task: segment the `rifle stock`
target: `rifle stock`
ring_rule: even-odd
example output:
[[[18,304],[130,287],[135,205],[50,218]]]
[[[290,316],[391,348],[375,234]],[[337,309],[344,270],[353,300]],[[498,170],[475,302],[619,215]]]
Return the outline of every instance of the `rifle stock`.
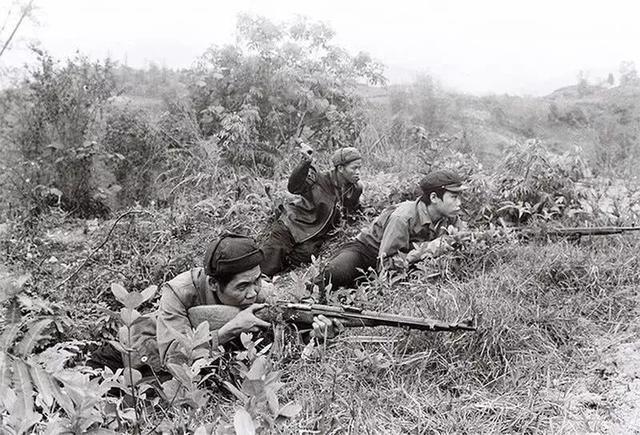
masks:
[[[364,310],[354,307],[344,307],[316,304],[286,303],[277,303],[256,311],[256,316],[271,323],[281,321],[294,324],[303,329],[310,327],[315,316],[322,315],[331,319],[337,319],[346,327],[359,327],[388,326],[436,332],[440,331],[477,330],[472,321],[466,321],[458,323],[448,323],[437,320],[398,315]],[[241,309],[237,307],[221,305],[205,305],[193,307],[187,311],[191,323],[194,327],[205,321],[209,322],[210,330],[217,330],[237,315]]]

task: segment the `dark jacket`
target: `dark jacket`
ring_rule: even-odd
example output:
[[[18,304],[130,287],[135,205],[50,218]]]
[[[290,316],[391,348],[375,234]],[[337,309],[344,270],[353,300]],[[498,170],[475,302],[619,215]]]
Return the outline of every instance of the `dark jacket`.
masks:
[[[285,205],[284,210],[280,218],[281,222],[287,227],[296,243],[301,243],[310,239],[322,236],[334,228],[341,218],[341,208],[355,212],[360,206],[359,199],[362,193],[362,187],[359,183],[340,187],[335,170],[319,173],[311,166],[311,162],[303,162],[295,168],[288,181],[288,189],[291,193],[301,195],[295,200]]]

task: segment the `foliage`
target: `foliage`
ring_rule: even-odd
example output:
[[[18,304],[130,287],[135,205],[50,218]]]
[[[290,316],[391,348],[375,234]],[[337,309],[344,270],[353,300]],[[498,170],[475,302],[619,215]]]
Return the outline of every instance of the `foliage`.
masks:
[[[12,433],[198,433],[465,433],[604,432],[621,399],[610,393],[609,368],[601,362],[609,347],[637,335],[638,239],[633,235],[568,240],[516,237],[511,225],[535,230],[549,226],[630,225],[640,223],[640,192],[631,177],[621,179],[620,167],[633,169],[637,151],[637,111],[630,98],[630,83],[605,95],[596,89],[571,97],[572,88],[549,98],[473,97],[444,93],[430,78],[389,90],[360,86],[365,79],[380,80],[378,65],[365,56],[351,56],[332,44],[332,32],[323,25],[304,21],[278,26],[261,18],[241,17],[235,46],[209,49],[195,69],[178,73],[154,67],[145,72],[121,67],[115,74],[113,65],[75,57],[62,66],[44,53],[26,83],[2,92],[0,100],[1,143],[8,156],[1,183],[30,207],[26,218],[2,209],[0,248],[8,268],[30,271],[31,277],[0,279],[3,308],[0,343],[0,423]],[[315,144],[321,158],[335,146],[355,143],[364,153],[365,202],[378,212],[387,205],[415,197],[417,180],[432,168],[451,168],[467,176],[470,187],[463,199],[471,227],[487,230],[455,239],[453,252],[418,264],[414,271],[372,273],[357,290],[336,289],[326,296],[333,303],[349,303],[376,310],[455,321],[474,315],[480,327],[477,333],[425,334],[387,329],[351,329],[327,345],[300,352],[298,346],[242,335],[238,348],[223,355],[201,349],[210,336],[206,323],[179,338],[190,357],[185,363],[171,366],[173,380],[144,376],[137,364],[130,333],[151,316],[142,310],[153,303],[154,286],[199,263],[207,242],[224,228],[260,237],[285,186],[289,162],[283,159],[298,136]],[[110,167],[124,202],[141,202],[144,213],[113,229],[113,221],[77,219],[61,209],[100,214],[99,205],[81,206],[66,202],[83,195],[102,202],[94,172]],[[286,274],[273,281],[288,297],[307,295],[303,277],[312,278],[334,251],[377,214],[369,212],[356,225],[341,227],[309,270]],[[116,373],[82,367],[89,340],[108,338],[125,357],[127,368]],[[143,99],[110,98],[120,85]],[[383,103],[366,108],[363,94]],[[573,394],[578,386],[591,394],[587,400]],[[578,149],[567,149],[579,142],[592,158]],[[80,265],[84,266],[72,280],[65,280]],[[118,314],[110,310],[116,303],[124,305]],[[606,102],[617,91],[622,99]]]
[[[62,193],[61,204],[64,208],[82,215],[104,215],[106,211],[95,197],[96,187],[92,181],[92,170],[97,159],[104,156],[100,148],[93,139],[93,125],[99,116],[104,102],[113,94],[115,85],[111,62],[93,62],[79,55],[69,61],[62,67],[48,53],[35,49],[38,59],[37,67],[31,70],[19,93],[13,95],[13,115],[4,118],[4,130],[8,139],[18,151],[21,162],[15,168],[16,176],[28,181],[27,186],[20,193],[24,199],[33,199],[35,190],[56,188]],[[19,173],[20,168],[28,168],[29,165],[37,167],[37,177],[31,178],[28,172]]]
[[[577,152],[560,155],[551,152],[538,140],[532,140],[520,145],[514,146],[496,168],[495,173],[489,177],[482,171],[471,176],[471,190],[467,193],[468,203],[468,211],[476,224],[487,223],[504,224],[504,220],[511,224],[522,224],[534,217],[547,221],[574,214],[582,209],[581,199],[585,196],[578,187],[578,182],[590,176],[589,168]]]
[[[301,19],[289,25],[273,23],[264,18],[240,15],[237,26],[237,43],[226,47],[212,47],[202,56],[190,82],[190,92],[202,131],[205,136],[215,135],[224,156],[234,163],[248,166],[261,173],[268,173],[274,164],[274,156],[290,149],[293,139],[301,137],[310,142],[330,148],[352,144],[358,136],[365,122],[356,88],[358,81],[365,80],[374,84],[383,82],[381,67],[366,54],[350,55],[330,42],[334,34],[327,26]]]
[[[411,85],[390,87],[389,107],[392,116],[388,134],[398,146],[406,146],[410,144],[417,144],[419,149],[423,149],[428,144],[429,136],[434,136],[445,131],[447,111],[449,104],[445,96],[431,77],[423,75],[418,77]]]
[[[31,433],[34,427],[39,427],[47,433],[69,432],[74,434],[85,433],[114,433],[99,428],[98,424],[104,423],[104,415],[98,407],[106,391],[110,388],[113,377],[90,380],[88,376],[78,371],[68,372],[63,369],[67,356],[58,354],[56,359],[38,357],[35,352],[42,341],[50,338],[47,334],[52,325],[58,325],[59,321],[50,316],[34,315],[32,310],[23,317],[20,306],[26,304],[35,304],[30,298],[21,297],[22,287],[29,278],[27,275],[13,279],[9,278],[2,281],[0,303],[9,300],[5,318],[6,322],[0,345],[0,388],[2,400],[0,404],[0,418],[3,422],[3,426],[9,433],[18,434]],[[43,302],[37,302],[40,306],[47,307]]]
[[[105,133],[101,142],[105,150],[115,157],[109,162],[117,182],[119,202],[120,206],[131,205],[137,202],[145,202],[154,197],[154,176],[163,165],[165,156],[165,150],[153,128],[144,112],[138,110],[113,108],[107,115],[105,121]]]
[[[253,340],[252,335],[243,333],[240,338],[244,349],[235,353],[235,363],[234,372],[241,381],[239,388],[228,381],[224,381],[225,388],[241,401],[243,407],[236,409],[233,419],[233,425],[231,421],[221,428],[220,433],[227,434],[242,434],[269,433],[274,427],[278,418],[293,418],[301,411],[301,407],[293,402],[281,406],[278,396],[278,391],[285,385],[281,381],[282,372],[274,370],[272,362],[266,354],[271,348],[271,343],[258,351],[258,346],[263,339]]]

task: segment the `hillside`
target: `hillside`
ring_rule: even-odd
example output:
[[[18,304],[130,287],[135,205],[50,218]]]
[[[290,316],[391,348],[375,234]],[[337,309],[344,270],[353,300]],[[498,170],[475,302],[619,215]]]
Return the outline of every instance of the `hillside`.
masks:
[[[333,34],[320,25],[281,29],[263,19],[245,18],[235,47],[212,48],[196,67],[183,71],[138,71],[79,56],[60,63],[43,52],[29,79],[0,93],[0,148],[5,158],[1,172],[0,247],[4,261],[0,269],[0,425],[13,433],[180,434],[419,433],[637,433],[640,282],[640,189],[637,180],[639,118],[638,89],[568,87],[541,98],[501,96],[481,97],[444,92],[427,76],[409,86],[363,87],[357,83],[382,82],[380,65],[365,56],[353,56],[328,43]],[[198,346],[218,340],[204,323],[174,334],[187,354],[187,362],[162,367],[168,378],[142,375],[143,364],[132,368],[132,330],[154,321],[165,282],[200,265],[211,241],[227,230],[264,241],[284,202],[296,196],[286,190],[292,169],[300,162],[301,141],[311,145],[316,169],[332,170],[332,152],[347,145],[360,148],[363,211],[338,221],[310,264],[289,267],[271,280],[254,277],[252,283],[273,291],[277,300],[292,302],[327,299],[329,304],[455,323],[471,319],[477,330],[429,332],[393,327],[352,327],[330,340],[307,340],[282,316],[261,330],[241,328],[231,342],[203,353]],[[470,230],[443,235],[443,252],[395,269],[372,268],[355,288],[322,289],[309,284],[334,254],[388,206],[419,195],[418,181],[429,171],[444,168],[461,174],[468,188],[461,195],[461,217]],[[602,236],[559,235],[557,228],[634,226],[625,233]],[[113,358],[116,370],[88,362],[107,342],[121,353]],[[211,291],[223,291],[223,282],[212,276]],[[147,334],[151,347],[158,336]]]
[[[639,152],[640,130],[640,87],[633,86],[601,87],[592,86],[582,89],[576,85],[563,88],[543,97],[492,96],[484,97],[439,92],[433,84],[424,93],[424,87],[418,85],[382,88],[360,89],[361,94],[374,106],[390,109],[394,97],[411,93],[415,99],[412,109],[422,104],[431,108],[427,117],[412,119],[415,124],[432,124],[436,133],[444,133],[455,136],[468,143],[485,164],[489,164],[504,153],[505,149],[516,143],[535,138],[543,140],[548,147],[560,153],[580,148],[583,156],[589,161],[610,166],[612,162],[636,158]]]

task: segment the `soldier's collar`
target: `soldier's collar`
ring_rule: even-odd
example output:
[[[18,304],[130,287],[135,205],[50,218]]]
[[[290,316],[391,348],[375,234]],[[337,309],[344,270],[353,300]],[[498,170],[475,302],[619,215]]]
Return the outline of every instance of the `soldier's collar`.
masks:
[[[419,198],[416,205],[417,209],[417,215],[421,226],[425,226],[427,225],[431,226],[433,221],[428,211],[426,204]]]

